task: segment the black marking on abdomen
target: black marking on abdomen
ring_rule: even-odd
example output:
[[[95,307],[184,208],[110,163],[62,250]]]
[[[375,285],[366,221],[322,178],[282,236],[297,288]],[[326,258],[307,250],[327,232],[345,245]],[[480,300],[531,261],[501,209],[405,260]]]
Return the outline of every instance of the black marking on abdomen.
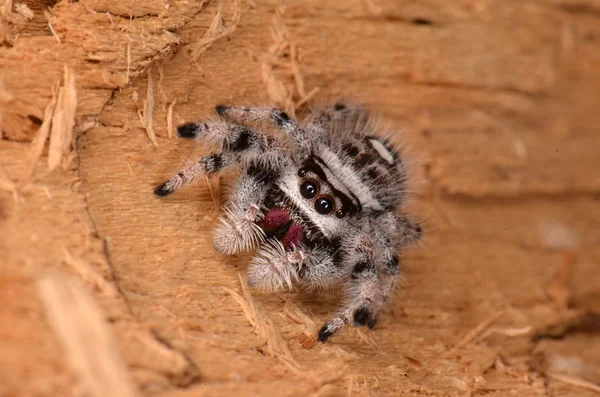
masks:
[[[368,169],[367,174],[371,180],[376,180],[381,177],[381,175],[377,169],[373,167],[372,167]]]
[[[374,163],[375,159],[372,153],[370,151],[368,152],[363,152],[358,155],[355,159],[353,163],[355,167],[356,168],[360,170],[361,169],[362,169],[368,165]]]
[[[347,155],[351,157],[355,157],[360,153],[360,149],[352,144],[351,143],[347,143],[343,145],[342,146],[342,151]]]

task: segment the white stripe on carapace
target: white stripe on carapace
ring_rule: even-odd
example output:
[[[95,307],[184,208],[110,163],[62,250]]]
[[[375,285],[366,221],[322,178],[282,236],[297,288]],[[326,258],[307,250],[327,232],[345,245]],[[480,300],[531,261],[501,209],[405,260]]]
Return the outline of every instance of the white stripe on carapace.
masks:
[[[361,203],[355,202],[358,200],[343,182],[339,180],[339,179],[335,173],[331,171],[328,164],[325,160],[318,157],[313,157],[315,163],[322,171],[325,175],[327,183],[336,190],[347,197],[352,201],[355,206],[359,205]]]
[[[375,139],[369,139],[369,141],[373,147],[383,159],[385,159],[388,163],[393,164],[394,162],[394,157],[389,151],[379,140]]]
[[[342,162],[337,155],[325,147],[322,147],[320,151],[320,157],[327,165],[327,166],[346,187],[358,198],[362,207],[368,207],[375,210],[382,210],[383,208],[377,199],[373,196],[369,187],[359,178],[354,170]]]

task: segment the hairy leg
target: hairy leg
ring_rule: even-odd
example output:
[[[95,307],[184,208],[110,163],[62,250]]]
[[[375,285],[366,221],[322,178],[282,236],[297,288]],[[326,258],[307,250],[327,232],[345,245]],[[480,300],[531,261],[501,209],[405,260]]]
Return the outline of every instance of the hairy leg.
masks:
[[[290,117],[283,111],[279,109],[264,107],[231,107],[219,105],[216,108],[217,113],[223,118],[232,122],[245,124],[259,122],[267,122],[281,129],[295,141],[302,149],[307,150],[312,146],[305,130],[299,124],[299,123]]]
[[[273,137],[263,134],[241,125],[225,122],[212,122],[208,123],[199,121],[182,125],[178,127],[177,132],[178,136],[187,139],[201,139],[221,145],[224,152],[234,152],[253,151],[266,152],[281,147]]]
[[[201,175],[210,175],[221,171],[226,168],[239,162],[239,154],[235,153],[214,153],[200,158],[193,164],[182,169],[176,174],[170,177],[161,185],[155,189],[154,193],[159,196],[167,196],[185,185],[191,182],[197,177]]]
[[[318,334],[318,340],[324,342],[331,336],[345,326],[352,320],[356,326],[361,326],[368,325],[370,329],[375,326],[377,319],[380,314],[385,303],[390,297],[393,292],[397,279],[397,275],[383,269],[377,269],[371,264],[360,263],[354,269],[351,278],[346,287],[347,298],[343,307],[336,316],[323,325]]]
[[[345,289],[346,296],[344,305],[335,317],[326,323],[321,329],[318,335],[319,341],[323,342],[353,320],[356,326],[368,325],[372,329],[384,305],[393,291],[399,272],[399,263],[386,235],[383,231],[366,224],[364,230],[349,238],[345,243],[348,248],[347,252],[343,255],[344,268],[352,270]]]
[[[256,247],[265,238],[264,231],[255,223],[263,217],[261,206],[267,194],[269,183],[273,177],[273,173],[253,165],[245,170],[245,174],[240,178],[232,191],[232,197],[230,205],[225,210],[225,215],[221,217],[221,224],[217,227],[214,240],[214,248],[222,254],[231,255],[241,251],[246,251]]]
[[[390,231],[389,233],[396,247],[403,248],[416,243],[420,240],[422,233],[422,229],[419,223],[407,215],[400,213],[396,214],[391,214],[392,220],[390,223]]]
[[[202,157],[190,166],[186,167],[171,177],[162,185],[154,191],[159,196],[166,196],[192,181],[198,176],[216,173],[230,166],[243,161],[250,162],[254,160],[265,168],[277,169],[282,166],[286,156],[281,145],[273,138],[242,126],[222,122],[216,123],[209,123],[198,122],[181,125],[178,129],[178,136],[186,138],[195,138],[200,137],[220,143],[224,152]]]
[[[354,125],[358,121],[368,119],[366,109],[359,105],[353,104],[349,104],[340,101],[331,106],[324,108],[318,108],[313,110],[312,113],[307,121],[307,129],[319,129],[323,131],[327,130],[332,123],[348,123],[349,125],[352,119]]]

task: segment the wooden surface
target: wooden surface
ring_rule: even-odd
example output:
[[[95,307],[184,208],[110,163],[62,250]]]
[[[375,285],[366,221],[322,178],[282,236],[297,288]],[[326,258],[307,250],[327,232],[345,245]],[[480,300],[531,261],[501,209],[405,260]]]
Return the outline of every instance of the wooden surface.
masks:
[[[0,8],[0,294],[3,298],[0,321],[0,395],[98,395],[98,379],[116,379],[112,370],[83,371],[100,351],[117,352],[101,359],[130,372],[119,380],[123,393],[159,396],[350,396],[572,396],[597,396],[600,382],[600,158],[600,108],[600,3],[592,0],[458,1],[242,1],[123,1],[84,0],[74,3],[30,0]],[[167,126],[210,117],[215,104],[276,104],[292,111],[307,98],[320,103],[340,96],[353,97],[379,112],[398,141],[410,144],[419,188],[412,205],[426,221],[424,243],[405,252],[403,287],[373,331],[348,329],[325,345],[313,341],[318,328],[336,308],[340,297],[334,292],[318,295],[290,292],[264,294],[241,287],[249,256],[223,257],[212,251],[212,232],[218,209],[204,180],[162,201],[153,197],[152,188],[205,149],[170,137]],[[76,75],[75,149],[50,173],[46,148],[38,160],[31,147],[54,91],[65,74],[65,66]],[[89,340],[90,351],[72,353],[82,339],[64,337],[66,329],[56,326],[61,300],[48,301],[48,280],[88,291],[103,315],[102,338]],[[88,311],[84,303],[68,309],[77,336]],[[28,162],[36,160],[32,178],[23,177]],[[53,128],[50,139],[63,131]]]

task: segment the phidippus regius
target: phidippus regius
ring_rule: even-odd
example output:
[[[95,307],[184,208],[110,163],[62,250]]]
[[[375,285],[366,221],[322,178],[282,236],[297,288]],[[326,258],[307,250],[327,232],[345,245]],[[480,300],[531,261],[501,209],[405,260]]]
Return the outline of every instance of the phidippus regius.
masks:
[[[248,269],[249,285],[268,290],[275,290],[295,284],[309,290],[326,288],[345,283],[344,307],[318,331],[318,340],[323,342],[350,322],[372,328],[395,287],[399,272],[399,261],[396,251],[420,239],[421,227],[408,216],[397,211],[405,199],[407,171],[398,153],[387,140],[378,135],[364,107],[338,103],[331,107],[314,111],[303,124],[293,119],[281,110],[263,107],[215,107],[221,121],[188,123],[177,127],[178,136],[184,138],[199,138],[217,143],[222,150],[203,157],[171,177],[154,192],[159,196],[169,195],[198,176],[214,174],[240,163],[241,170],[215,235],[214,246],[218,252],[229,255],[259,247]],[[272,134],[262,132],[270,126],[275,127]]]

